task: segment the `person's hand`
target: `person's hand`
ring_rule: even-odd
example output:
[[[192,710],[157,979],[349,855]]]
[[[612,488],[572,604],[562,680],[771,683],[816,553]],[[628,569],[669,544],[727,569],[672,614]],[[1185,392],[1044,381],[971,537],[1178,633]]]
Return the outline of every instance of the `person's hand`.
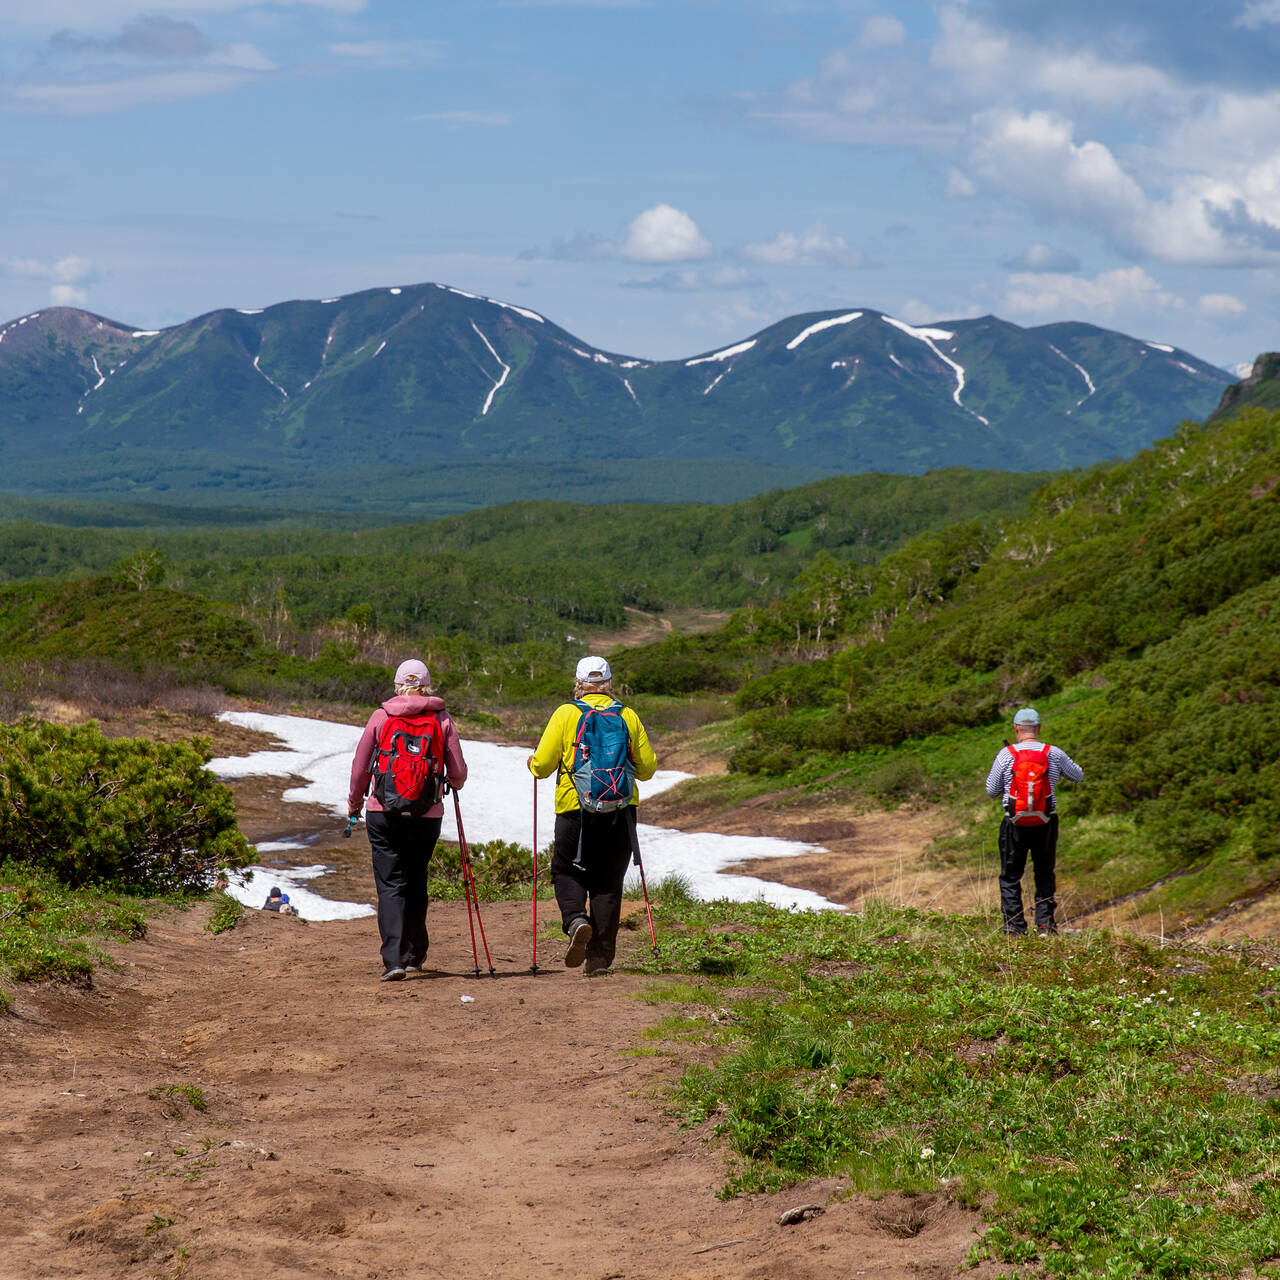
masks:
[[[527,759],[527,766],[531,772],[534,772],[534,764],[535,756],[531,753]]]
[[[348,814],[349,820],[354,820],[360,817],[362,810],[362,806],[354,808],[349,807]]]

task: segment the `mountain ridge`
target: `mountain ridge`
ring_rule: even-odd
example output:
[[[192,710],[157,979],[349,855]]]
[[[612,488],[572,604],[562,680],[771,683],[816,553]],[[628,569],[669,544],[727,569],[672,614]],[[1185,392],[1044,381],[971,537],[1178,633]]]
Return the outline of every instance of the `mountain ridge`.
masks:
[[[310,483],[343,452],[388,459],[404,469],[603,459],[736,462],[748,468],[789,467],[827,474],[882,470],[913,473],[949,465],[1026,471],[1071,467],[1131,454],[1186,418],[1206,415],[1232,377],[1185,351],[1072,321],[1025,329],[994,316],[917,327],[869,307],[783,317],[736,343],[676,360],[644,360],[592,346],[532,309],[436,283],[372,288],[332,299],[285,301],[262,309],[219,309],[163,330],[145,330],[74,308],[46,308],[0,326],[0,457],[20,491],[59,492],[51,450],[68,473],[62,492],[74,492],[82,473],[118,472],[116,493],[165,491],[156,474],[179,458],[226,481],[228,490]]]

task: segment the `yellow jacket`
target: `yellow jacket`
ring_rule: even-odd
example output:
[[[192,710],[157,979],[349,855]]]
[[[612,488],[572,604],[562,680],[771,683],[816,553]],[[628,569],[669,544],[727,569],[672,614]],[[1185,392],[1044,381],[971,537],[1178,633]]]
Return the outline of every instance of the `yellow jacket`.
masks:
[[[576,811],[581,807],[572,778],[574,746],[581,710],[571,702],[559,706],[552,715],[529,762],[530,771],[538,778],[548,777],[555,770],[559,770],[555,799],[555,812],[560,813]],[[634,711],[624,706],[621,713],[629,732],[636,779],[643,781],[652,777],[657,767],[657,761],[643,725]],[[605,708],[615,700],[610,695],[589,693],[581,700],[592,706]],[[638,804],[639,795],[636,787],[630,800],[633,806]]]

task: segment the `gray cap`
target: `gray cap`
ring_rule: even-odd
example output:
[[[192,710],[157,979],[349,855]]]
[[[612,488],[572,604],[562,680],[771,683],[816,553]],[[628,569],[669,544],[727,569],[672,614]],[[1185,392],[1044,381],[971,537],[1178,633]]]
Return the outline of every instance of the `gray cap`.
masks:
[[[1023,726],[1037,726],[1041,723],[1039,714],[1034,708],[1028,707],[1024,707],[1016,712],[1013,718],[1013,724]]]

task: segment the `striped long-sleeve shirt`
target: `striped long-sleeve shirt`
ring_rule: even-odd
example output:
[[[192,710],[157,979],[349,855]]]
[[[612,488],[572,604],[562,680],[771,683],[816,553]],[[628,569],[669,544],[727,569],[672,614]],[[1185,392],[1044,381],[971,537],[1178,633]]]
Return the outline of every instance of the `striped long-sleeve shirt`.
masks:
[[[986,780],[986,791],[991,798],[1001,799],[1007,797],[1013,777],[1013,756],[1010,748],[1002,748],[995,758]],[[1083,781],[1083,769],[1058,747],[1049,746],[1049,780],[1051,797],[1053,797],[1060,776],[1075,782]],[[1036,739],[1016,744],[1019,749],[1042,750],[1045,745]],[[1050,799],[1051,812],[1056,806],[1056,799]]]

